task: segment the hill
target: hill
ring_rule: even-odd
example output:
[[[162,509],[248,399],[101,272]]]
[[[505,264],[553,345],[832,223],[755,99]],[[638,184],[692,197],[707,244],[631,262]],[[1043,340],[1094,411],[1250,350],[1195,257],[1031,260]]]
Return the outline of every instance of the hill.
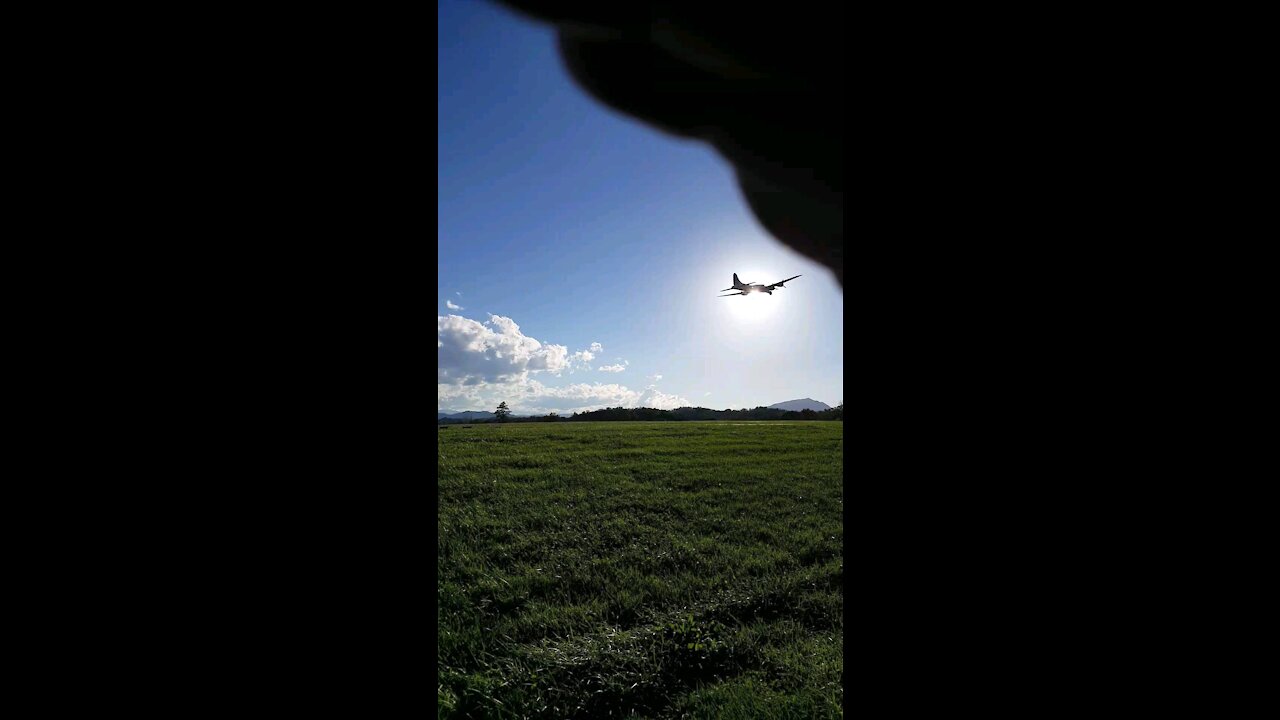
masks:
[[[445,419],[468,421],[494,419],[496,413],[489,411],[464,411],[453,413],[438,413],[438,420]]]
[[[819,401],[809,398],[793,400],[778,403],[768,406],[768,408],[789,411],[801,411],[807,409],[817,412],[831,409],[831,406]]]

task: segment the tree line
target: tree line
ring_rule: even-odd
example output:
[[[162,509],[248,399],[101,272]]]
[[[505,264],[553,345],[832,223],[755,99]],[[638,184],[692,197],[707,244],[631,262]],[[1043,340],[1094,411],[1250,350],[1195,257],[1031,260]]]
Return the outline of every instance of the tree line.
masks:
[[[563,416],[553,413],[543,416],[513,417],[505,402],[499,405],[494,418],[470,421],[446,418],[438,420],[439,424],[502,422],[646,421],[733,420],[843,421],[843,403],[831,409],[820,411],[809,410],[789,411],[760,406],[753,409],[731,409],[719,410],[697,407],[684,407],[673,410],[663,410],[648,408],[609,408]]]

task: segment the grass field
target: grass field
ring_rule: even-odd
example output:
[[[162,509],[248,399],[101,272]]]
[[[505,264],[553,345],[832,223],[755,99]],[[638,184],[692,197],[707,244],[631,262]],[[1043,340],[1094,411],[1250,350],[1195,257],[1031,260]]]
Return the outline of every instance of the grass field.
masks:
[[[843,691],[842,422],[601,422],[454,426],[438,431],[438,713],[440,717],[544,718],[841,718]]]

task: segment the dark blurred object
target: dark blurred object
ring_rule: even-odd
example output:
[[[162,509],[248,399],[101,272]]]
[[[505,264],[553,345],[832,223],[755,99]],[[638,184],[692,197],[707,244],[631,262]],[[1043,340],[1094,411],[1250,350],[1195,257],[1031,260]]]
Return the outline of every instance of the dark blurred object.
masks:
[[[734,165],[744,196],[760,221],[773,235],[797,251],[829,267],[843,286],[843,8],[836,4],[789,3],[756,10],[742,3],[733,11],[688,3],[574,3],[550,0],[498,0],[505,5],[558,27],[560,51],[573,77],[593,95],[610,106],[673,134],[707,140]]]

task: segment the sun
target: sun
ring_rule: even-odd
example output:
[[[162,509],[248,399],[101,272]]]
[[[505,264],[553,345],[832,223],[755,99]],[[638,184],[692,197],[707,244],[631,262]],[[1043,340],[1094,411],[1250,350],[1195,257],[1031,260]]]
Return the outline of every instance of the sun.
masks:
[[[776,313],[780,301],[775,291],[774,295],[758,292],[753,292],[746,295],[732,296],[717,299],[724,304],[724,311],[736,324],[745,325],[750,325],[767,321]]]

